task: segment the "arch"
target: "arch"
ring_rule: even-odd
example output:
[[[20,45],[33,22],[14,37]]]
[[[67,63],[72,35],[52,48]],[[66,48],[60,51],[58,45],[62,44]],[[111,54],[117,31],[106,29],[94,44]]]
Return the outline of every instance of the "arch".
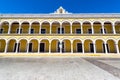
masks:
[[[31,25],[31,29],[30,33],[33,34],[39,34],[40,27],[40,23],[38,22],[33,22]]]
[[[87,38],[84,42],[84,52],[87,53],[93,53],[94,51],[94,46],[92,45],[94,45],[92,40],[88,39]]]
[[[106,43],[107,48],[107,52],[110,53],[116,53],[117,52],[116,49],[115,41],[113,39],[109,39],[108,41],[107,39],[107,45]]]
[[[49,34],[50,32],[50,23],[47,21],[45,21],[41,23],[41,34]]]
[[[95,21],[93,24],[94,33],[97,34],[102,34],[102,23],[98,21]]]
[[[59,48],[60,40],[58,39],[53,39],[51,42],[51,52],[53,53],[60,52],[60,46]]]
[[[19,22],[16,21],[11,24],[10,33],[16,34],[14,33],[19,33]]]
[[[67,21],[63,21],[65,22],[62,22],[62,34],[65,34],[63,33],[68,34],[69,34],[71,29],[70,30],[71,26],[71,23]]]
[[[18,52],[27,52],[28,41],[26,39],[22,39],[19,41]]]
[[[77,21],[74,21],[72,24],[72,33],[75,34],[81,34],[81,23]]]
[[[71,41],[68,39],[64,39],[62,42],[62,50],[63,54],[65,52],[71,52]]]
[[[58,28],[60,28],[60,22],[56,21],[52,22],[52,26],[51,30],[52,28],[52,33],[55,34],[55,33],[58,34],[60,33]]]
[[[120,34],[120,21],[117,21],[114,23],[115,27],[116,34]]]
[[[91,24],[92,23],[88,21],[84,21],[82,25],[83,29],[83,33],[86,34],[92,34]]]
[[[38,52],[38,40],[34,39],[32,39],[31,41],[30,39],[29,45],[28,52],[34,52],[32,53],[37,52]]]
[[[0,39],[0,52],[5,52],[6,42],[6,40],[4,39]]]
[[[49,44],[50,44],[49,40],[46,39],[42,39],[40,42],[40,52],[45,53],[45,52],[49,52]]]
[[[96,49],[96,53],[105,53],[105,42],[101,39],[97,39],[95,42]]]
[[[104,30],[106,34],[112,34],[113,33],[112,22],[108,21],[105,21],[104,24]]]
[[[23,23],[22,21],[20,33],[26,34],[30,32],[29,31],[30,23],[26,21],[24,21]]]
[[[77,39],[73,40],[73,53],[82,53],[83,52],[82,45],[83,47],[82,42],[80,39]]]
[[[16,52],[17,48],[16,50],[17,46],[17,41],[14,39],[12,39],[8,41],[7,52]]]
[[[7,34],[8,32],[9,26],[9,22],[5,21],[1,23],[0,33],[3,34]]]

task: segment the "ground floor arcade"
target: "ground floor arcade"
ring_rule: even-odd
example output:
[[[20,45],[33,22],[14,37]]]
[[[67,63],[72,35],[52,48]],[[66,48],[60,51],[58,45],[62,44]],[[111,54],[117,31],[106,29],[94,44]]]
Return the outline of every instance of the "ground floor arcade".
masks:
[[[109,39],[105,41],[101,39],[98,39],[94,41],[90,39],[87,39],[83,41],[79,39],[70,40],[68,39],[58,40],[60,39],[51,39],[53,40],[43,39],[39,40],[37,39],[33,39],[29,40],[25,39],[15,40],[17,39],[11,39],[7,41],[4,39],[0,39],[0,53],[107,53],[105,54],[110,53],[117,53],[115,54],[119,53],[120,49],[120,40],[117,42],[111,39]]]

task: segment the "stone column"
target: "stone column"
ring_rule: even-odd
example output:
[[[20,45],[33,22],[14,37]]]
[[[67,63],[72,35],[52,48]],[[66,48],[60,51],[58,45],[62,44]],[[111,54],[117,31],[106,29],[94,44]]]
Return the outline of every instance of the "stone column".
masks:
[[[93,23],[91,24],[92,34],[94,34],[94,32]]]
[[[19,30],[18,34],[22,34],[20,33],[21,31],[21,22],[19,25]]]
[[[113,34],[116,34],[115,27],[114,23],[113,25],[112,23]]]
[[[104,28],[104,24],[102,24],[102,33],[105,34]]]
[[[40,51],[40,43],[38,41],[38,54]]]
[[[51,43],[49,43],[49,55],[51,52]]]
[[[20,43],[16,42],[17,46],[16,44],[16,49],[15,53],[18,53],[18,44]]]
[[[85,53],[84,50],[84,43],[82,43],[82,47],[83,55]]]
[[[94,55],[96,52],[96,45],[97,44],[93,43],[94,47]]]
[[[41,34],[41,24],[40,23],[39,27],[40,25],[39,34]]]
[[[27,54],[29,51],[29,41],[27,44]]]
[[[83,24],[82,23],[80,24],[81,30],[81,34],[83,34]]]
[[[29,34],[31,34],[31,22],[29,25]]]
[[[72,23],[70,23],[70,32],[72,35]]]
[[[9,23],[8,34],[10,34],[11,27],[11,23],[10,25]]]
[[[71,43],[71,54],[73,54],[73,43]]]
[[[118,44],[115,44],[116,48],[117,54],[119,54],[119,49]]]
[[[6,44],[4,53],[7,53],[7,49],[9,41],[7,42],[6,40]]]
[[[105,53],[108,54],[107,46],[105,45],[108,43],[104,43],[105,49]]]
[[[52,32],[51,33],[52,29],[51,31],[52,28],[52,24],[50,22],[50,35]]]
[[[60,24],[60,34],[62,34],[62,24]]]
[[[60,40],[60,46],[59,44],[60,52],[61,54],[62,52],[62,42]]]

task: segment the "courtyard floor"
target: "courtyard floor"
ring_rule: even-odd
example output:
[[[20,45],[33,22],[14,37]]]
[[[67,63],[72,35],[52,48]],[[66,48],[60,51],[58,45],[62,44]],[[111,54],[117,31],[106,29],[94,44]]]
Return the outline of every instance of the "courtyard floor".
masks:
[[[0,57],[0,80],[120,80],[120,58],[116,58],[100,57],[72,57],[68,56],[70,57]]]

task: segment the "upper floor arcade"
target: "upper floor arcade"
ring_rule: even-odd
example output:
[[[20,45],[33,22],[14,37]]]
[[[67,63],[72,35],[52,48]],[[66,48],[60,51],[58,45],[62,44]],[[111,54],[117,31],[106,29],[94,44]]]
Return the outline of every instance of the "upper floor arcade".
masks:
[[[93,21],[95,22],[87,21],[81,21],[77,20],[71,21],[66,20],[61,22],[59,21],[52,21],[47,20],[43,21],[31,21],[33,22],[25,21],[20,22],[18,21],[11,21],[13,22],[5,21],[1,21],[0,24],[0,35],[3,34],[50,34],[48,35],[53,34],[60,34],[58,35],[65,34],[73,35],[88,34],[92,35],[97,34],[104,34],[102,35],[109,34],[120,34],[120,21],[114,21],[116,22],[108,21],[102,21],[104,22],[98,21]]]

